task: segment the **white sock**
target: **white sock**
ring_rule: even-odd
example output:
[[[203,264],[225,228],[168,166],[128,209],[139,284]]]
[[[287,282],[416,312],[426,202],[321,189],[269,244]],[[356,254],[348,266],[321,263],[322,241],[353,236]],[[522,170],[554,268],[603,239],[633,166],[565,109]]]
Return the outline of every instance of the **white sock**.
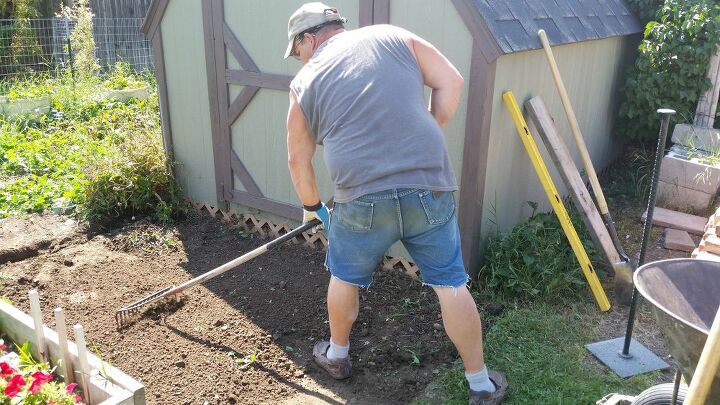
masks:
[[[329,360],[333,360],[347,358],[349,354],[349,344],[345,346],[341,346],[336,344],[330,338],[330,347],[328,350],[326,355]]]
[[[489,378],[487,367],[482,368],[484,369],[474,373],[465,372],[465,376],[470,386],[470,389],[477,392],[482,391],[490,392],[491,393],[496,391],[495,385]]]

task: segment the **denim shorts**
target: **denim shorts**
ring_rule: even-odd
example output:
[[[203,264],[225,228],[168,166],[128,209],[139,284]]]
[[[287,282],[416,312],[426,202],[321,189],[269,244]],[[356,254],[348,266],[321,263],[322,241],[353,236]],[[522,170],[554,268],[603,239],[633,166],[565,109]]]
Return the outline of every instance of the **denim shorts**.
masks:
[[[464,267],[460,244],[460,238],[456,216],[456,206],[453,192],[435,192],[418,189],[393,189],[365,195],[346,203],[335,203],[327,232],[329,242],[325,265],[334,277],[350,284],[367,287],[372,283],[374,271],[388,249],[397,241],[401,241],[419,268],[423,284],[435,287],[463,287],[469,279]]]

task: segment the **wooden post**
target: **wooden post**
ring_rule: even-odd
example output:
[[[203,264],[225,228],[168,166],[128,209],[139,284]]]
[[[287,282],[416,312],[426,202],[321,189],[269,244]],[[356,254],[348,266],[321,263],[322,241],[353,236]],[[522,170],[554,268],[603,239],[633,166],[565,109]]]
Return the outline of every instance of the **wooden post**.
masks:
[[[80,378],[82,382],[82,386],[84,398],[84,402],[90,405],[91,401],[89,390],[90,378],[90,369],[88,361],[86,344],[85,340],[83,327],[79,324],[74,325],[75,341],[78,353],[78,359],[80,366]]]
[[[59,346],[61,366],[62,373],[66,384],[71,384],[74,380],[72,370],[72,365],[68,348],[68,344],[66,322],[62,308],[56,308],[54,311]]]
[[[29,291],[29,296],[31,316],[34,322],[35,338],[36,347],[41,357],[42,361],[48,361],[43,328],[43,323],[38,291],[35,289]]]
[[[715,116],[720,95],[720,47],[718,47],[715,54],[710,61],[707,76],[711,81],[711,86],[700,98],[698,102],[694,123],[695,126],[707,128],[713,128]]]
[[[720,350],[717,349],[720,347],[720,309],[716,314],[707,339],[694,373],[684,404],[689,405],[704,405],[716,375],[720,362]]]

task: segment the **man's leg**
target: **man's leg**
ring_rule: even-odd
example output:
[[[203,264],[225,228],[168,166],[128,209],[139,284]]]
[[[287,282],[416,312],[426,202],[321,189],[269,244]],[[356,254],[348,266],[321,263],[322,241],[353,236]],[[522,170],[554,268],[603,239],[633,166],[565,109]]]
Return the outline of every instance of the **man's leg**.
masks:
[[[474,299],[465,286],[457,288],[443,287],[435,287],[434,289],[439,299],[445,329],[449,337],[456,347],[462,359],[466,372],[475,373],[485,367],[484,362],[481,320]]]
[[[353,285],[342,281],[334,277],[331,277],[328,289],[327,300],[331,338],[332,342],[341,346],[348,346],[350,333],[352,326],[358,315],[359,309],[359,297],[358,286]]]

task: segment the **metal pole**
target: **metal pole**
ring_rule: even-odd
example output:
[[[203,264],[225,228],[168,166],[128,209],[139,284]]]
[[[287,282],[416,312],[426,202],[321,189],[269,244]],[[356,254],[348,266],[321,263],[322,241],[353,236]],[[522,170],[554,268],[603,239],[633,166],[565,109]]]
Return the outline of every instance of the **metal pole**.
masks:
[[[66,38],[66,43],[68,51],[68,58],[71,75],[71,79],[75,77],[73,65],[73,54],[71,40],[71,35],[69,25],[69,21],[66,17],[65,22],[65,31],[67,35]]]
[[[651,186],[648,200],[646,220],[644,225],[637,268],[641,266],[645,263],[645,254],[650,237],[658,183],[661,163],[664,153],[670,118],[676,111],[669,109],[658,109],[657,111],[661,116],[661,124],[656,151],[655,162],[653,170]],[[631,303],[623,349],[619,356],[626,358],[632,357],[629,352],[633,329],[637,303],[639,293],[636,288],[633,288]]]

